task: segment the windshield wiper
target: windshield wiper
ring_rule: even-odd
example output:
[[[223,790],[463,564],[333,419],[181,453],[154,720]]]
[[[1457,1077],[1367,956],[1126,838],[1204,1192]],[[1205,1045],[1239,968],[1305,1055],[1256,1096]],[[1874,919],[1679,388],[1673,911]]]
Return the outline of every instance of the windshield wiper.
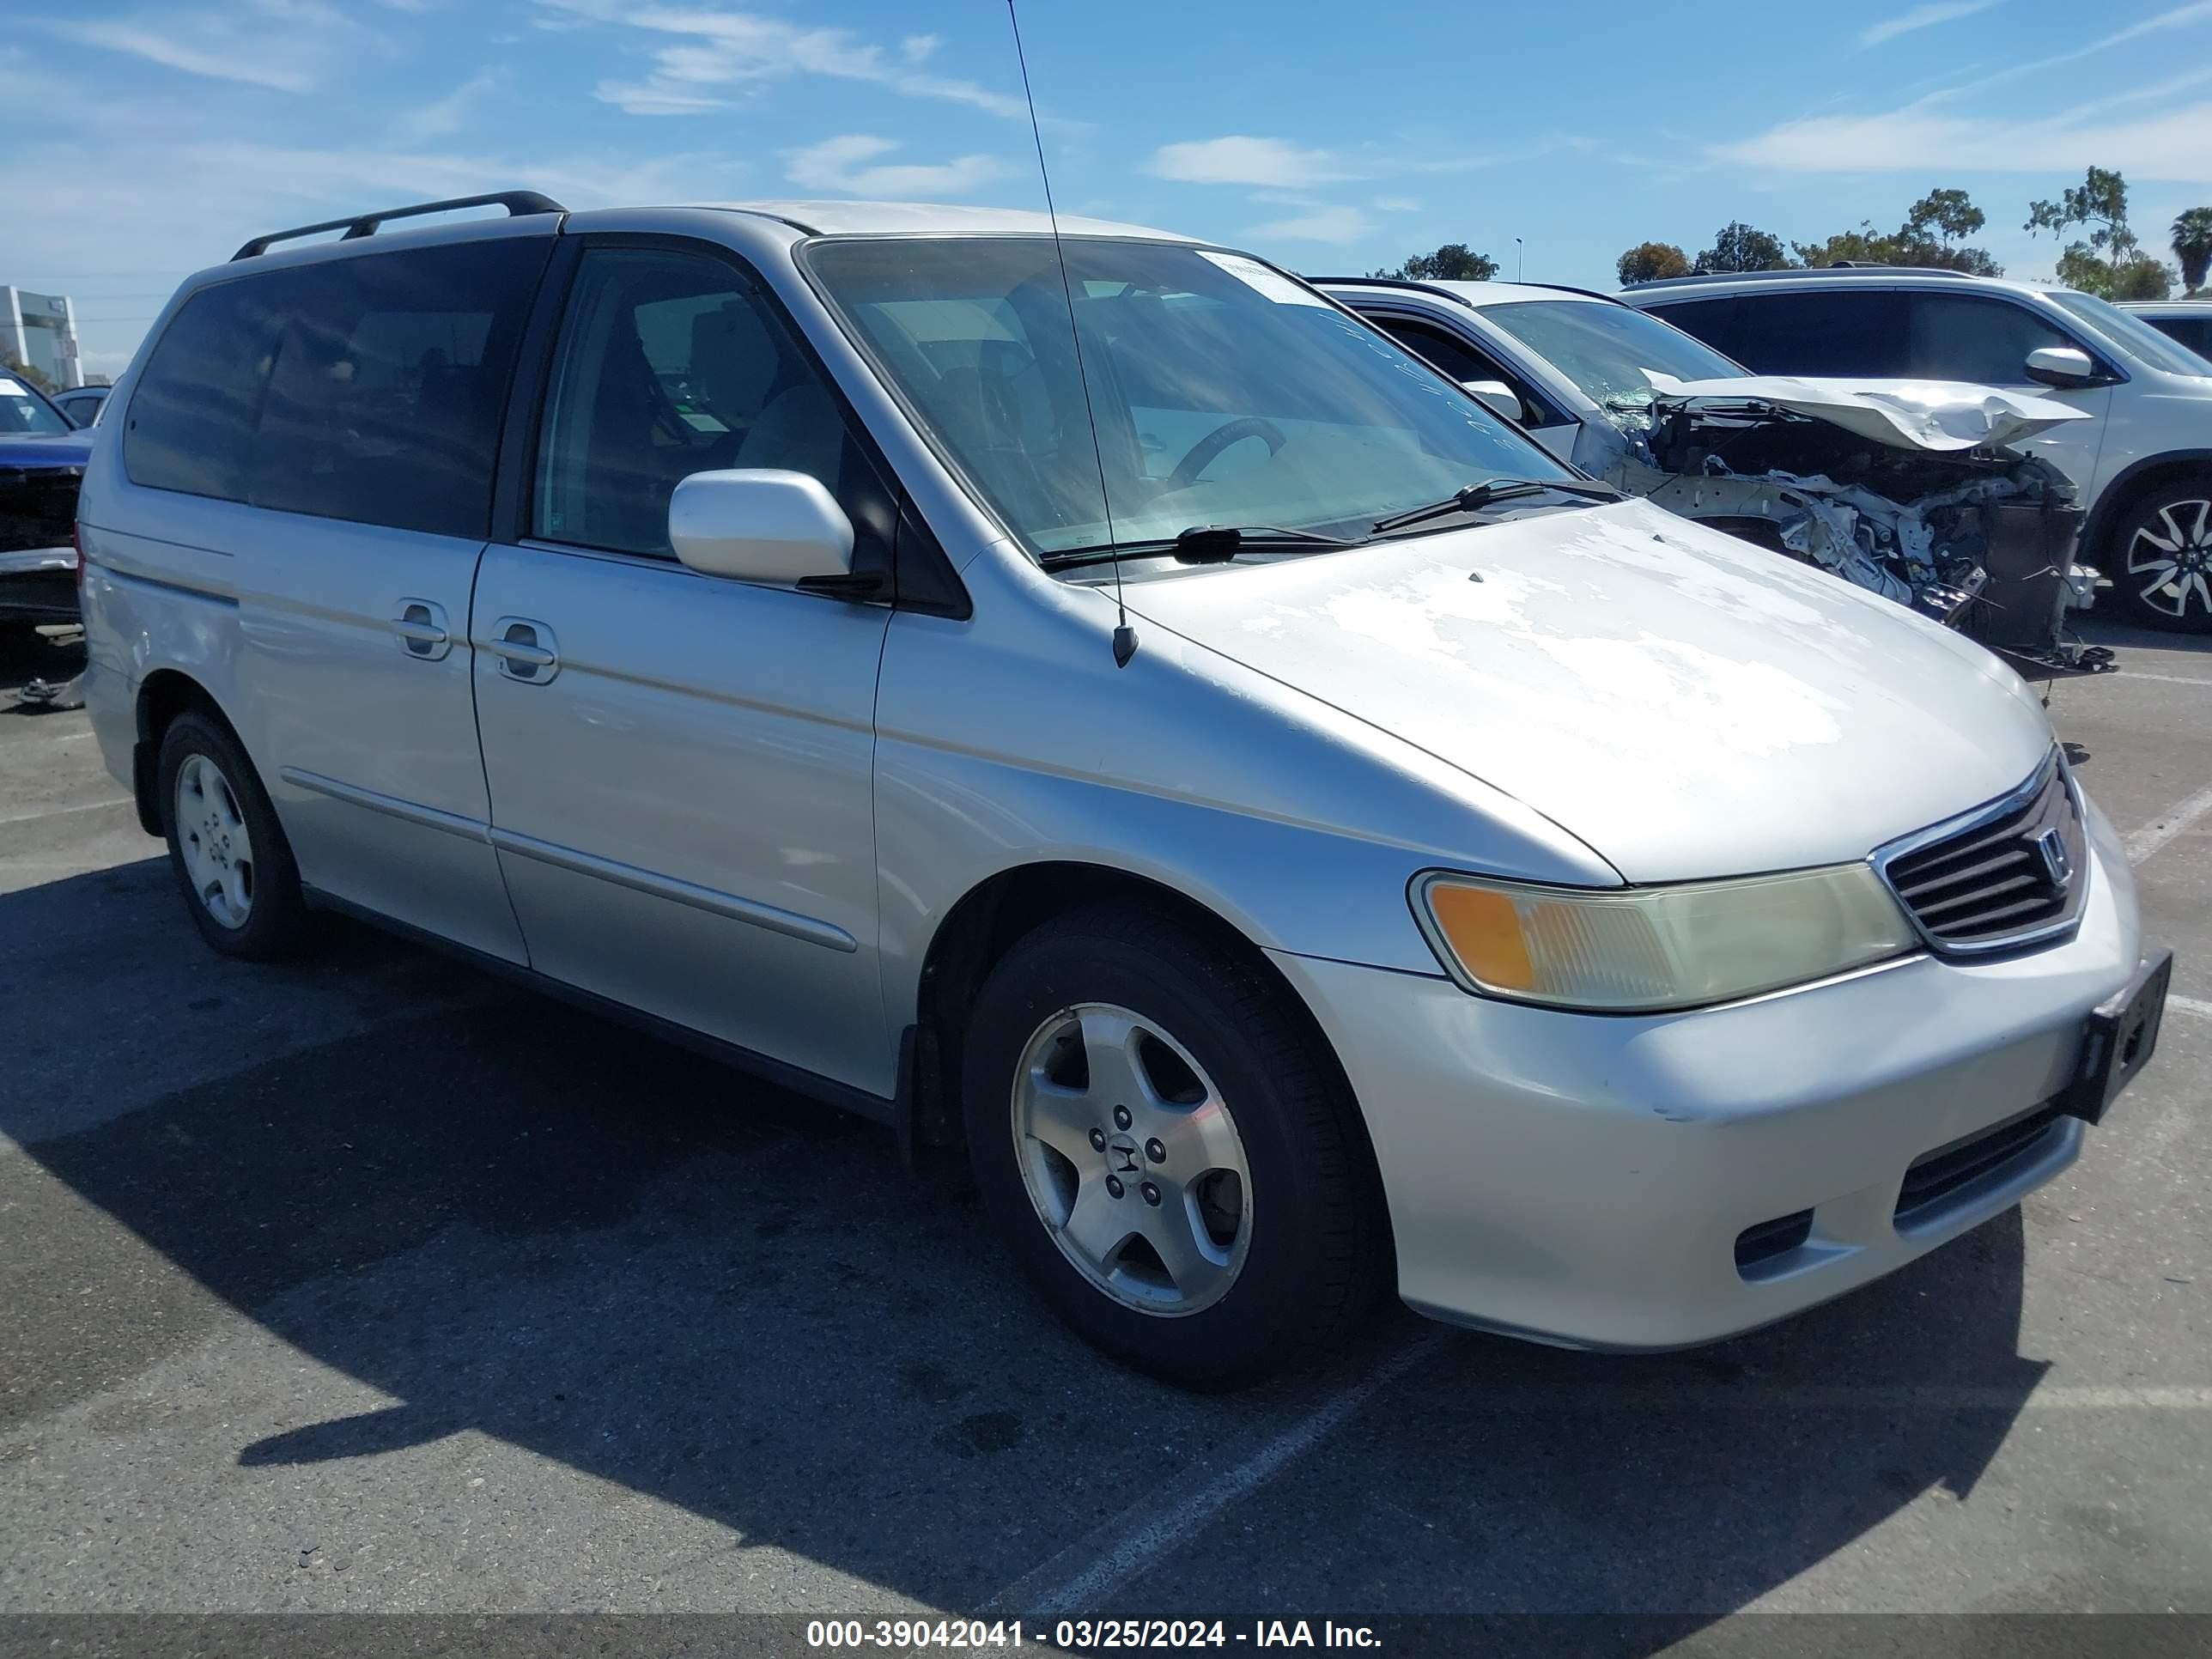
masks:
[[[1040,562],[1046,570],[1057,570],[1107,562],[1119,557],[1142,557],[1170,553],[1185,565],[1229,562],[1241,552],[1314,548],[1344,548],[1358,544],[1356,539],[1268,526],[1190,526],[1172,538],[1152,538],[1068,550],[1044,556]]]
[[[1565,494],[1596,501],[1625,500],[1624,492],[1608,484],[1592,480],[1498,478],[1467,487],[1442,500],[1375,520],[1371,531],[1379,534],[1455,514],[1476,512],[1499,502],[1547,493]]]

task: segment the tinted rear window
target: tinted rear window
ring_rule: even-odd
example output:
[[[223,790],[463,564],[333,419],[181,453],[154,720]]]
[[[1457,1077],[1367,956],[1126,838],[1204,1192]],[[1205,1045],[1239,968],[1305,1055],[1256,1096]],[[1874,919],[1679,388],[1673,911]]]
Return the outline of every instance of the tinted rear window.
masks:
[[[1902,376],[1910,373],[1902,296],[1895,291],[1765,291],[1654,307],[1664,319],[1705,341],[1758,374],[1851,376]]]
[[[133,483],[309,514],[443,534],[480,538],[488,533],[493,465],[506,392],[521,329],[549,247],[544,238],[507,239],[371,255],[240,277],[196,294],[161,335],[131,401],[124,446],[125,470]]]

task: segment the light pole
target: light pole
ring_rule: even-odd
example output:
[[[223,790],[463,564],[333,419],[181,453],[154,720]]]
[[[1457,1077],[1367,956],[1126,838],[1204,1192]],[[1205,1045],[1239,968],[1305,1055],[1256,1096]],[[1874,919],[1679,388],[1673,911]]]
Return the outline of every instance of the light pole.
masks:
[[[1516,249],[1516,283],[1521,282],[1524,276],[1524,252],[1522,238],[1517,235],[1514,239]]]

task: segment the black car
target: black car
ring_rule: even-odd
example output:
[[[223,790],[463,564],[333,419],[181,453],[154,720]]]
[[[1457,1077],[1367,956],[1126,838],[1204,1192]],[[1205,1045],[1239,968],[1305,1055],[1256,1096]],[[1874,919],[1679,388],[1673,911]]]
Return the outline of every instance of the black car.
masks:
[[[74,530],[79,488],[91,447],[90,434],[78,430],[48,399],[19,377],[0,368],[0,637],[24,634],[37,624],[78,621]]]

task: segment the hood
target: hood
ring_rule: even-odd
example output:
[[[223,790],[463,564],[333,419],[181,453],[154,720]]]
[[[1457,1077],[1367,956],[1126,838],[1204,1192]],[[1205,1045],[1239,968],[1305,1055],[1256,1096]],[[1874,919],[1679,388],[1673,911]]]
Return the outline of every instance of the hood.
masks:
[[[0,435],[0,467],[28,471],[52,467],[84,467],[93,450],[92,435],[88,429],[63,434]]]
[[[1656,406],[1717,410],[1762,404],[1825,422],[1878,443],[1941,453],[2008,445],[2071,421],[2093,418],[2087,412],[2053,399],[1964,382],[1893,380],[1812,380],[1762,375],[1685,382],[1654,371],[1644,371],[1654,389]]]
[[[2011,789],[2040,764],[2053,740],[2044,713],[2017,676],[1980,647],[1850,584],[1638,501],[1556,511],[1354,550],[1130,582],[1128,610],[1401,738],[1519,799],[1591,846],[1632,883],[1745,874],[1847,860]]]

